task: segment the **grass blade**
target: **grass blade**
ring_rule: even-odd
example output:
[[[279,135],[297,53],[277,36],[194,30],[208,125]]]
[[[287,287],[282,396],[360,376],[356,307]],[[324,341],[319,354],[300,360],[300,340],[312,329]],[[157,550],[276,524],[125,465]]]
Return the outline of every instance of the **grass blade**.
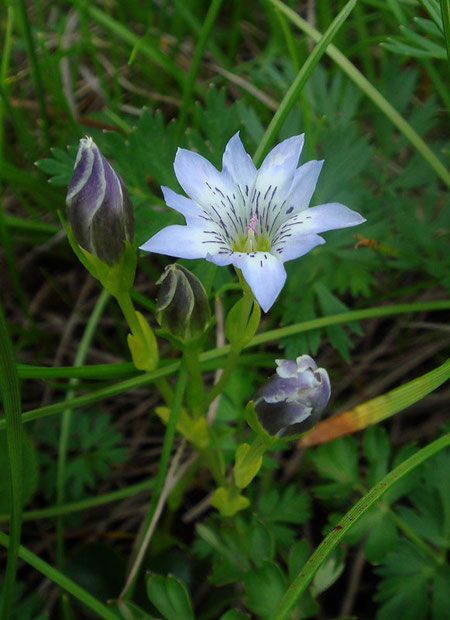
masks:
[[[11,616],[20,541],[22,517],[23,489],[23,472],[22,449],[23,434],[21,414],[21,403],[19,381],[16,369],[14,354],[7,326],[2,307],[0,305],[0,390],[3,402],[8,449],[11,500],[10,546],[9,546],[4,588],[3,604],[0,617],[3,620],[8,620]]]
[[[433,455],[450,445],[450,433],[436,440],[407,459],[388,474],[353,506],[339,522],[316,549],[292,583],[281,600],[271,620],[282,620],[287,617],[290,610],[308,586],[319,568],[323,564],[345,535],[360,518],[386,491],[407,474]]]
[[[450,4],[448,0],[440,0],[441,11],[443,24],[447,55],[450,62]]]
[[[450,376],[450,358],[445,363],[426,374],[386,393],[368,401],[348,411],[343,412],[319,423],[302,437],[298,443],[303,447],[307,447],[327,442],[341,436],[356,432],[387,418],[403,410],[423,398],[444,383]]]
[[[429,164],[446,185],[450,187],[450,174],[443,164],[407,121],[402,116],[371,83],[336,47],[330,44],[326,52],[346,74],[386,116],[409,141],[420,154]],[[299,16],[294,11],[278,0],[267,0],[274,6],[284,13],[294,25],[298,26],[301,30],[316,42],[320,41],[322,35],[306,21]]]
[[[19,557],[27,563],[81,602],[97,614],[101,618],[105,620],[120,620],[120,617],[115,614],[102,603],[83,588],[46,562],[23,546],[19,546]],[[11,543],[10,538],[2,532],[0,532],[0,544],[7,548]]]
[[[434,300],[434,301],[382,306],[347,312],[302,322],[256,335],[243,349],[247,349],[271,341],[276,341],[281,338],[323,327],[351,322],[376,317],[403,314],[413,312],[446,310],[450,308],[450,300]],[[180,367],[180,360],[168,364],[148,373],[143,373],[129,379],[111,385],[88,394],[77,397],[68,402],[64,401],[25,412],[21,417],[24,423],[61,412],[68,407],[81,407],[148,384],[177,372]],[[200,356],[200,362],[204,363],[224,357],[230,352],[230,345],[203,352]],[[50,369],[44,369],[47,377],[56,376],[61,377],[61,369]],[[72,376],[73,368],[69,367],[65,376]],[[0,430],[5,427],[5,421],[0,419]],[[29,372],[27,377],[32,378]],[[40,378],[39,374],[33,376]]]
[[[267,129],[258,147],[254,157],[254,164],[259,167],[265,155],[268,151],[278,132],[314,69],[325,52],[328,46],[335,36],[349,15],[356,4],[356,0],[349,0],[347,3],[332,22],[311,53],[297,75],[280,104]]]

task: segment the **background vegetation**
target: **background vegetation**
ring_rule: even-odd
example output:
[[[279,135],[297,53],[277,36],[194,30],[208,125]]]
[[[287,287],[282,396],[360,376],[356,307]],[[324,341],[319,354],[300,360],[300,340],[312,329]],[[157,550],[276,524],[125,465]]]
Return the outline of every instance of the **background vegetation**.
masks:
[[[132,601],[115,603],[124,584],[135,537],[144,518],[160,457],[165,428],[153,411],[160,402],[152,383],[132,367],[126,341],[127,328],[116,305],[75,259],[59,221],[79,139],[90,134],[126,182],[135,209],[138,244],[165,226],[183,219],[163,204],[160,184],[179,190],[172,165],[178,145],[200,152],[219,167],[226,142],[238,129],[249,152],[258,156],[276,141],[306,131],[305,159],[326,159],[312,205],[339,200],[368,219],[362,227],[326,235],[326,245],[287,265],[288,281],[259,331],[295,327],[255,341],[246,350],[215,412],[219,446],[230,463],[237,443],[248,437],[244,407],[279,358],[309,353],[331,374],[332,394],[327,415],[345,411],[442,367],[436,387],[447,378],[449,262],[448,243],[448,82],[449,6],[445,0],[359,0],[309,77],[305,75],[289,101],[286,96],[317,41],[345,3],[322,0],[299,2],[219,0],[104,1],[18,0],[1,6],[0,141],[2,304],[6,320],[2,345],[2,396],[18,434],[20,410],[24,412],[23,461],[6,438],[6,419],[0,417],[0,471],[17,475],[23,462],[22,549],[10,618],[190,618],[290,617],[407,619],[448,617],[448,548],[450,531],[449,450],[441,451],[405,476],[362,516],[327,557],[290,616],[274,610],[310,554],[356,501],[393,469],[444,432],[448,387],[419,399],[433,388],[421,383],[418,402],[382,425],[315,447],[287,444],[265,456],[262,474],[250,489],[252,508],[226,520],[207,504],[215,483],[206,470],[190,466],[169,497],[144,563],[156,576],[145,579],[143,571]],[[201,261],[180,261],[202,279],[219,318],[207,347],[223,347],[223,316],[238,297],[233,273]],[[148,254],[140,260],[133,300],[150,317],[157,294],[156,281],[170,258]],[[14,540],[14,498],[9,495],[9,476],[0,476],[0,522]],[[224,359],[213,353],[202,362],[211,380]],[[8,539],[0,532],[2,570],[6,565]],[[369,409],[369,422],[396,412],[387,405],[381,414]],[[71,432],[64,433],[64,415],[72,410]],[[165,365],[170,382],[176,359]],[[6,596],[12,578],[4,572]]]

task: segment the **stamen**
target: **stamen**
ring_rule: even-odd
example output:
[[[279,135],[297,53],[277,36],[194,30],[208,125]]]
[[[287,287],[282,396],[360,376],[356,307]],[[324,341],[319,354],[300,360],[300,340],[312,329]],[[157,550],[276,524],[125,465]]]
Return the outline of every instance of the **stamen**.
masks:
[[[253,213],[247,226],[244,233],[248,234],[250,229],[251,230],[253,231],[256,236],[257,232],[257,228],[258,218],[256,214],[257,213]]]

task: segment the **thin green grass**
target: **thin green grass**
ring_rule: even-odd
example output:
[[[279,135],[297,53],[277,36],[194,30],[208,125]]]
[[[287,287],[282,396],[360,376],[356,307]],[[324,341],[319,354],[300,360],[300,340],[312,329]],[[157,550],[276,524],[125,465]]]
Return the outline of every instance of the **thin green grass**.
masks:
[[[450,174],[442,163],[425,142],[405,119],[357,68],[334,46],[330,44],[326,52],[346,74],[362,91],[374,103],[408,140],[411,144],[432,167],[440,178],[450,187]],[[298,27],[316,42],[320,42],[322,35],[318,31],[291,9],[278,0],[268,0],[272,5],[282,11],[294,25]]]
[[[356,4],[356,0],[349,0],[330,25],[306,61],[303,65],[279,106],[268,127],[256,151],[254,158],[255,165],[259,167],[270,146],[275,139],[284,121],[297,100],[301,92],[309,78],[313,70],[317,65],[325,52],[328,46],[334,38],[350,14]]]
[[[437,300],[433,302],[419,302],[412,304],[400,304],[393,306],[383,306],[333,315],[299,323],[282,328],[271,330],[255,336],[245,349],[272,341],[277,341],[282,338],[314,329],[377,317],[424,311],[438,311],[450,308],[450,300]],[[27,411],[22,414],[22,421],[25,423],[62,412],[66,408],[82,407],[153,382],[176,372],[180,369],[180,361],[168,364],[154,371],[140,375],[73,399]],[[229,355],[230,345],[204,352],[200,356],[200,362],[206,362]],[[5,428],[5,422],[0,419],[0,430]],[[52,369],[48,369],[47,377],[51,376]],[[70,377],[70,371],[66,371],[65,377]],[[56,370],[61,377],[60,371]]]
[[[2,307],[0,305],[0,391],[2,398],[4,410],[4,424],[6,428],[8,453],[11,505],[10,540],[5,577],[4,578],[3,603],[0,615],[1,620],[9,620],[11,616],[17,568],[22,522],[23,484],[23,458],[22,454],[23,436],[21,413],[21,399],[19,381],[15,365],[15,357]]]
[[[317,548],[292,583],[280,602],[271,620],[282,620],[287,617],[290,610],[308,586],[319,568],[348,532],[371,506],[375,504],[386,492],[407,474],[432,456],[450,445],[450,433],[436,440],[407,459],[389,473],[353,506],[332,530]]]

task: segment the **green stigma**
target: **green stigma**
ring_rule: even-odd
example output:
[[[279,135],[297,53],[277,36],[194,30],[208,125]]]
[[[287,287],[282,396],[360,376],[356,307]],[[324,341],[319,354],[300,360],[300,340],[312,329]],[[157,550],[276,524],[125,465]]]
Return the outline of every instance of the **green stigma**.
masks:
[[[271,247],[269,238],[265,235],[256,235],[254,231],[250,228],[247,234],[243,235],[231,245],[234,252],[248,253],[259,252],[269,252]]]

